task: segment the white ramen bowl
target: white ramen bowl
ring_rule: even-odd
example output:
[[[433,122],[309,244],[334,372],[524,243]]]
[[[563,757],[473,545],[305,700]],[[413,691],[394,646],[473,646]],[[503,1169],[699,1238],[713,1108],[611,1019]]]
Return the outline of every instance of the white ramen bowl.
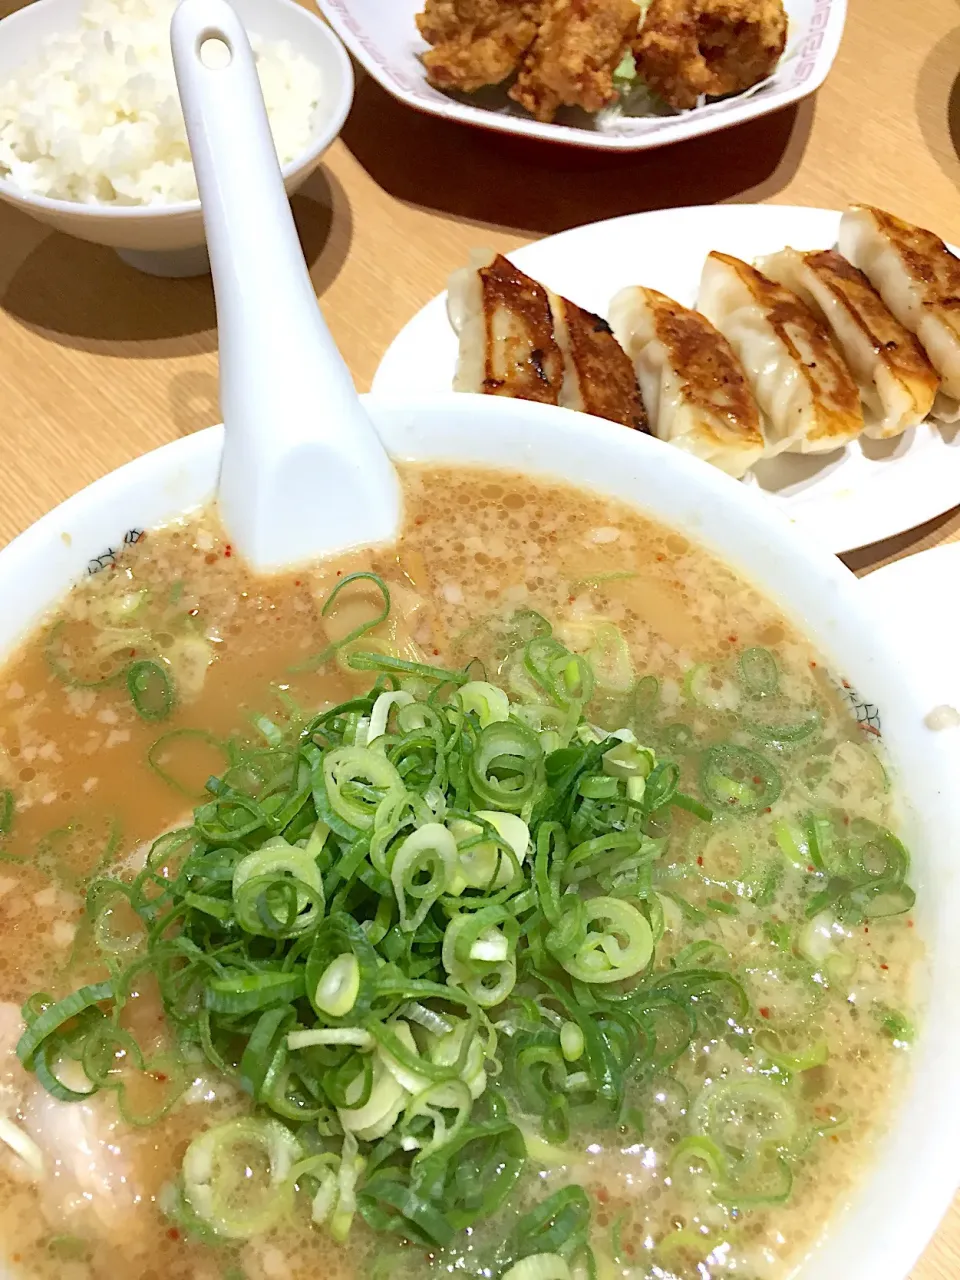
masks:
[[[781,608],[827,659],[834,676],[850,683],[852,710],[879,727],[902,804],[902,832],[913,854],[917,926],[929,952],[917,992],[924,1008],[907,1085],[894,1097],[888,1127],[879,1136],[848,1206],[838,1205],[820,1244],[801,1265],[795,1280],[904,1280],[947,1207],[960,1177],[960,1108],[956,1100],[957,1063],[960,1059],[960,928],[960,858],[960,789],[955,785],[960,763],[958,730],[937,734],[923,725],[928,706],[909,686],[909,663],[884,645],[882,618],[872,615],[855,579],[833,556],[808,545],[785,517],[758,496],[707,465],[653,438],[569,411],[520,401],[451,395],[408,401],[366,399],[366,406],[389,453],[398,460],[492,466],[563,481],[634,505],[646,514],[682,532],[750,580]],[[212,498],[217,482],[224,433],[217,426],[172,443],[111,473],[49,513],[0,553],[0,653],[7,653],[79,577],[103,566],[135,531],[168,522]]]
[[[209,270],[204,242],[204,231],[200,199],[159,205],[126,206],[82,203],[30,194],[0,174],[0,198],[40,221],[74,237],[114,248],[127,263],[150,274],[171,277],[199,275]],[[339,134],[353,101],[354,79],[351,61],[339,39],[323,21],[293,0],[229,0],[248,32],[270,42],[286,41],[321,72],[323,90],[311,120],[311,140],[307,149],[281,170],[288,195],[295,193],[318,166],[323,154]],[[76,29],[87,0],[37,0],[0,21],[0,82],[37,57],[47,36]]]

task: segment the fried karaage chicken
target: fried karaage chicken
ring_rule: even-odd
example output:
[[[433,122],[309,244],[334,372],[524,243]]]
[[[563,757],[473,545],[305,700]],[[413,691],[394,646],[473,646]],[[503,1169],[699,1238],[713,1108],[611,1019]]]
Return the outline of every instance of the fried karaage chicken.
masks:
[[[772,73],[784,51],[788,24],[782,0],[652,0],[633,48],[638,72],[649,88],[676,109],[694,108],[701,96],[719,96],[744,91]]]
[[[485,86],[499,84],[516,72],[525,53],[535,41],[543,5],[542,0],[426,0],[425,10],[415,18],[421,35],[432,47],[422,58],[429,82],[441,89],[469,93]]]
[[[551,122],[559,108],[573,105],[593,114],[617,100],[614,73],[626,54],[632,50],[640,80],[676,110],[693,108],[703,96],[723,96],[748,89],[772,73],[785,49],[788,22],[782,0],[651,0],[641,24],[642,0],[426,0],[424,12],[416,17],[421,36],[433,47],[422,56],[428,79],[438,88],[470,93],[485,86],[501,84],[517,74],[508,95],[540,121]]]
[[[508,94],[540,121],[551,122],[560,106],[576,106],[593,113],[614,101],[618,95],[613,83],[613,74],[636,32],[641,12],[635,0],[546,0],[540,27],[535,40],[525,58],[517,80]]]

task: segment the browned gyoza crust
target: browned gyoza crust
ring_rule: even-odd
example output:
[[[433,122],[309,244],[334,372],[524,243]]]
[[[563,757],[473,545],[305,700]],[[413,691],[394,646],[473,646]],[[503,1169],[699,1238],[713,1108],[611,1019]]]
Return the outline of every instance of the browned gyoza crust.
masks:
[[[480,268],[484,330],[484,360],[483,393],[557,404],[563,379],[563,357],[555,339],[551,310],[546,290],[501,255],[497,255],[489,266]]]
[[[896,250],[915,287],[921,292],[925,306],[938,308],[943,321],[960,337],[960,261],[933,232],[906,222],[882,210],[867,206],[861,206],[869,211],[879,229]]]
[[[884,362],[899,379],[908,384],[920,383],[931,394],[935,391],[937,378],[921,344],[912,333],[895,318],[862,271],[852,265],[835,250],[802,254],[804,263],[837,298]]]
[[[701,409],[711,424],[718,444],[725,444],[723,429],[749,443],[763,445],[759,413],[740,361],[726,338],[700,313],[682,306],[663,294],[647,288],[644,294],[654,315],[657,337],[667,350],[669,363],[682,375],[684,396],[688,403]]]
[[[766,277],[752,266],[734,257],[714,251],[709,256],[736,272],[754,300],[763,310],[769,324],[808,386],[816,410],[814,426],[805,434],[808,441],[825,443],[832,439],[844,442],[864,428],[859,392],[827,329],[800,298],[790,290]]]
[[[564,398],[564,403],[581,411],[616,422],[632,429],[648,431],[647,418],[632,362],[614,336],[607,321],[563,298],[550,294],[556,336],[566,361],[567,381],[573,388],[573,396]]]
[[[467,341],[472,352],[469,376],[461,389],[570,407],[636,429],[647,430],[647,419],[632,361],[620,346],[605,320],[548,291],[500,254],[475,270],[479,286],[479,319],[482,331]]]

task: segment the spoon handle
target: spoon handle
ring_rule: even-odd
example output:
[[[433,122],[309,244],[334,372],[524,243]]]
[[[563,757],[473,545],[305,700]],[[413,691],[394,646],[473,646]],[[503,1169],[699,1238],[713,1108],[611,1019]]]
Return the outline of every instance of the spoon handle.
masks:
[[[303,257],[283,183],[250,44],[237,14],[225,0],[182,0],[171,21],[171,43],[178,85],[199,189],[216,298],[220,360],[220,397],[226,432],[218,498],[225,523],[240,552],[262,570],[291,565],[324,553],[396,537],[401,503],[397,476],[362,405],[320,311]]]

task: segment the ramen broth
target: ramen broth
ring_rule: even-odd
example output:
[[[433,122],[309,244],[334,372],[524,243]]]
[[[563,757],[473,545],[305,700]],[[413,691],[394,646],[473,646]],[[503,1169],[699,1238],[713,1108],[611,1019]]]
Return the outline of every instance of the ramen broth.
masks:
[[[910,1038],[910,978],[919,950],[905,887],[892,915],[874,913],[872,890],[859,890],[862,911],[838,909],[835,850],[866,847],[865,864],[895,824],[895,805],[870,724],[858,724],[845,689],[771,602],[696,545],[621,505],[549,483],[489,471],[404,467],[406,518],[399,544],[278,577],[254,577],[234,553],[211,512],[142,536],[84,581],[6,664],[0,684],[0,837],[0,1139],[0,1237],[26,1276],[139,1280],[296,1280],[457,1270],[495,1276],[517,1261],[497,1252],[523,1213],[563,1186],[583,1187],[590,1207],[589,1240],[597,1276],[785,1278],[850,1191],[888,1109]],[[653,958],[637,982],[704,969],[732,974],[747,1003],[732,1012],[703,991],[692,1003],[711,1007],[674,1060],[623,1071],[622,1099],[612,1119],[576,1106],[584,1039],[566,1016],[565,1067],[544,1079],[573,1098],[564,1131],[525,1111],[506,1068],[487,1067],[487,1094],[501,1086],[528,1152],[523,1172],[502,1205],[442,1248],[372,1231],[358,1212],[343,1243],[310,1222],[310,1194],[291,1197],[289,1213],[251,1240],[218,1240],[194,1231],[170,1204],[186,1149],[198,1132],[255,1110],[245,1091],[189,1046],[184,1092],[154,1124],[129,1124],[109,1087],[82,1101],[58,1101],[16,1057],[24,1001],[47,992],[29,1016],[107,973],[85,898],[89,883],[106,874],[131,883],[158,835],[190,823],[208,777],[224,773],[223,742],[233,735],[254,745],[292,720],[367,692],[377,672],[351,670],[343,656],[358,648],[474,673],[522,700],[529,686],[505,639],[528,610],[548,621],[560,645],[592,662],[596,687],[582,714],[601,730],[631,729],[638,743],[679,766],[679,794],[694,800],[646,813],[644,838],[657,850],[636,893],[656,943]],[[148,964],[131,979],[123,1021],[151,1065],[136,1087],[167,1105],[165,1061],[178,1045]],[[323,613],[337,582],[368,570],[390,588],[389,619],[336,654],[328,651],[375,616],[382,600],[371,578],[356,578]],[[499,1027],[497,1057],[507,1064],[525,1022],[508,1000],[486,1014]],[[708,747],[731,743],[765,773],[744,779]],[[748,1191],[729,1191],[729,1168],[761,1170]],[[548,1031],[562,1019],[547,997],[533,1011]],[[583,1248],[565,1261],[572,1275],[590,1275]],[[83,1067],[75,1061],[59,1077],[83,1091]],[[769,769],[780,781],[757,810],[743,800],[766,796]],[[545,1280],[564,1274],[546,1267],[515,1273]]]

